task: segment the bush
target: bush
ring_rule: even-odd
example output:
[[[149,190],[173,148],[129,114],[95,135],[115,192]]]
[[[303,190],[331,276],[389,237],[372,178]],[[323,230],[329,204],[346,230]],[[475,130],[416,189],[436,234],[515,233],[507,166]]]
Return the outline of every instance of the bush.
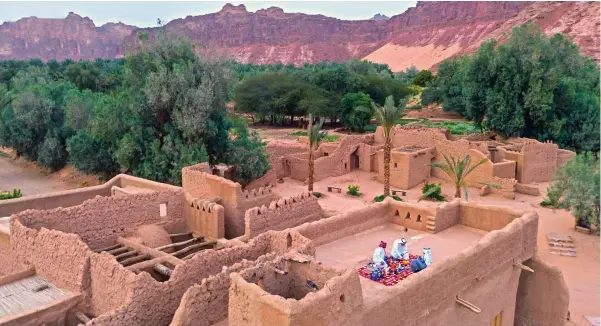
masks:
[[[419,86],[424,87],[430,82],[434,79],[434,77],[431,71],[427,70],[421,70],[412,80],[413,84]]]
[[[360,194],[359,189],[360,189],[359,185],[349,185],[348,188],[347,194],[351,196],[355,196],[356,197],[360,196]]]
[[[549,187],[547,191],[547,195],[540,206],[550,206],[554,208],[564,208],[569,210],[575,217],[578,225],[599,225],[600,213],[600,194],[599,163],[590,152],[579,155],[559,168],[554,180]]]
[[[382,195],[374,197],[374,201],[377,202],[382,202],[386,196],[385,195]],[[399,196],[395,195],[391,196],[388,197],[390,197],[397,201],[403,201]]]
[[[340,137],[341,136],[335,135],[326,135],[323,139],[323,141],[328,142],[336,142]]]
[[[320,198],[324,195],[322,193],[318,192],[313,192],[313,194],[316,198]]]
[[[65,146],[56,135],[51,134],[53,133],[48,132],[38,154],[37,160],[40,165],[51,170],[55,171],[63,167],[67,161],[68,155],[67,151],[65,150]]]
[[[293,131],[295,132],[290,132],[289,135],[294,136],[306,136],[308,135],[306,131]]]
[[[442,101],[441,96],[441,95],[438,88],[436,87],[428,87],[423,89],[421,96],[421,104],[423,105],[427,105],[435,103],[439,103]]]
[[[4,200],[18,198],[22,197],[22,193],[20,189],[13,189],[13,191],[11,192],[0,193],[0,200]]]
[[[442,201],[446,201],[445,197],[442,195],[441,191],[441,184],[437,184],[433,183],[431,184],[426,181],[423,186],[422,189],[422,196],[417,200],[419,201],[423,200]]]

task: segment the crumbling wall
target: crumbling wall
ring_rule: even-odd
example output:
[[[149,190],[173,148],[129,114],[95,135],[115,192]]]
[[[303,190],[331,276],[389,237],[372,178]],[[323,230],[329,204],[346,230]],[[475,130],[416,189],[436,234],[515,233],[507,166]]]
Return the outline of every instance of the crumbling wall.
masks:
[[[273,230],[277,231],[282,230],[300,225],[306,222],[310,222],[318,220],[322,218],[324,214],[316,198],[310,192],[303,192],[296,196],[280,198],[279,200],[271,202],[268,207],[264,206],[252,208],[246,211],[245,216],[245,234],[249,239],[269,230]]]
[[[576,156],[576,153],[572,151],[563,149],[558,149],[557,154],[557,167],[561,166],[572,159]]]
[[[339,142],[339,146],[330,155],[317,158],[314,162],[314,181],[322,180],[328,177],[344,175],[354,169],[351,165],[351,154],[358,150],[360,144],[373,142],[374,137],[372,133],[367,135],[347,135]],[[286,155],[283,162],[290,171],[290,176],[294,179],[303,181],[308,178],[308,157],[303,154]],[[357,155],[361,154],[357,151]]]
[[[18,261],[16,252],[12,248],[10,240],[10,235],[5,233],[0,232],[0,277],[4,276],[23,270],[28,267]]]
[[[135,283],[136,274],[127,269],[117,262],[113,256],[109,254],[95,254],[90,255],[89,278],[86,283],[88,283],[87,287],[86,304],[88,308],[87,315],[94,316],[98,316],[116,309],[127,303],[131,298],[133,294],[133,287]]]
[[[558,147],[556,144],[548,143],[535,143],[527,143],[523,145],[518,161],[518,167],[519,165],[517,178],[520,183],[545,182],[553,180],[557,169],[558,155],[557,157]]]
[[[22,264],[35,267],[37,274],[42,277],[51,281],[55,286],[76,292],[83,292],[85,285],[84,278],[89,265],[89,257],[92,253],[84,242],[75,234],[69,234],[56,230],[49,230],[44,228],[37,230],[25,226],[17,219],[11,219],[11,245],[16,254],[17,261]]]
[[[389,212],[388,214],[390,217],[389,221],[391,222],[414,230],[427,231],[427,222],[430,217],[434,217],[437,211],[433,208],[425,207],[393,200],[389,200]]]
[[[381,225],[387,222],[389,218],[388,214],[389,212],[388,201],[393,199],[386,198],[384,202],[376,203],[369,206],[316,221],[303,224],[293,228],[305,237],[312,240],[313,245],[322,245],[353,234],[370,229],[376,226]]]
[[[249,190],[258,189],[262,187],[272,186],[276,186],[277,178],[275,169],[273,167],[267,171],[263,176],[257,179],[253,180],[245,186],[245,190]]]
[[[240,184],[211,174],[207,163],[203,163],[192,166],[186,167],[182,169],[182,183],[185,194],[189,197],[203,199],[213,199],[218,197],[217,203],[224,207],[225,238],[233,238],[244,234],[245,223],[244,218],[245,211],[250,208],[264,205],[268,205],[271,201],[276,200],[277,196],[272,193],[271,186],[248,190],[243,191]]]
[[[498,206],[490,206],[472,203],[470,202],[461,202],[459,211],[461,222],[464,225],[486,231],[498,230],[503,228],[515,219],[519,218],[522,214],[521,212],[517,212],[508,207]]]
[[[514,326],[553,326],[566,324],[568,312],[570,295],[562,274],[561,270],[544,262],[537,256],[523,263],[534,270],[534,273],[522,272],[519,283],[516,306]]]
[[[220,239],[225,236],[224,221],[224,207],[209,200],[194,198],[186,198],[186,204],[185,213],[188,230],[193,232],[196,234],[205,236],[205,238]]]
[[[246,269],[239,273],[231,273],[230,300],[228,321],[229,325],[292,325],[296,326],[305,325],[361,325],[363,321],[363,302],[359,277],[355,271],[351,269],[339,271],[328,268],[314,261],[303,263],[280,261],[269,262]],[[299,284],[306,279],[310,279],[319,286],[321,290],[307,294],[301,298],[294,296],[292,292],[309,292],[305,284]],[[284,276],[272,272],[270,268],[284,269],[286,264],[290,264],[289,274]],[[256,283],[262,277],[265,290],[260,288]],[[281,295],[287,292],[288,300]]]
[[[269,253],[260,257],[254,261],[248,261],[244,260],[240,262],[224,268],[220,273],[205,278],[199,283],[189,288],[182,297],[181,302],[175,313],[171,326],[209,326],[215,324],[228,317],[230,279],[229,275],[234,272],[239,272],[250,267],[276,258],[275,254]]]
[[[489,325],[496,314],[502,313],[503,325],[512,325],[519,279],[522,270],[513,265],[513,260],[520,262],[534,257],[536,246],[536,233],[530,233],[537,228],[538,216],[534,213],[529,213],[513,221],[503,229],[486,234],[477,244],[462,251],[456,255],[436,262],[424,270],[407,278],[400,287],[383,287],[378,290],[378,298],[366,304],[366,312],[363,325],[388,325],[397,324],[401,319],[405,325],[441,325],[441,321],[452,321],[452,325]],[[456,295],[482,309],[481,313],[477,314],[456,303]]]
[[[36,229],[45,228],[63,231],[78,235],[92,248],[96,248],[114,244],[118,236],[126,236],[133,233],[142,224],[159,224],[169,231],[180,232],[185,231],[185,224],[183,211],[184,203],[184,198],[182,190],[169,190],[165,191],[143,194],[137,194],[125,197],[98,197],[85,201],[82,205],[64,208],[56,208],[48,210],[26,210],[16,215],[23,225]],[[160,205],[166,205],[167,216],[161,217],[160,212]]]
[[[285,168],[283,162],[284,156],[291,154],[308,153],[308,146],[297,141],[291,142],[285,142],[278,140],[272,140],[266,145],[266,150],[269,155],[269,161],[272,167],[275,171],[277,178],[281,178],[289,176],[289,172]]]
[[[168,324],[171,320],[180,303],[182,297],[189,288],[203,279],[222,271],[223,266],[230,266],[245,260],[255,260],[268,253],[282,254],[290,251],[294,251],[304,254],[314,254],[315,250],[310,241],[298,233],[292,230],[278,232],[270,231],[252,239],[247,244],[216,250],[211,249],[202,251],[174,268],[169,280],[165,282],[157,282],[147,272],[136,275],[132,286],[133,292],[127,302],[118,309],[103,314],[92,320],[92,325],[127,325],[131,326],[162,325]],[[148,303],[161,309],[149,308]]]

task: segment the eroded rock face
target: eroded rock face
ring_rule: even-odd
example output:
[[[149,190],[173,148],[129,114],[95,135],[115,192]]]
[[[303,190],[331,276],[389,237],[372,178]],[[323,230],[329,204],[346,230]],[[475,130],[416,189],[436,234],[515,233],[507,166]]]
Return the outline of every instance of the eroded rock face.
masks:
[[[164,26],[166,30],[186,35],[216,52],[240,61],[263,64],[279,62],[297,64],[325,61],[343,61],[353,58],[363,58],[389,64],[395,72],[414,64],[420,68],[429,68],[451,56],[475,51],[482,42],[490,38],[504,39],[511,28],[531,20],[538,24],[547,33],[564,33],[579,44],[583,53],[599,61],[599,2],[418,2],[416,7],[388,19],[381,19],[346,21],[320,15],[309,15],[298,13],[285,13],[281,8],[273,7],[248,13],[244,5],[226,4],[219,12],[173,20]],[[65,19],[42,19],[31,17],[0,25],[0,59],[18,59],[35,58],[61,60],[67,58],[75,59],[116,58],[137,47],[139,32],[147,31],[152,35],[156,28],[141,29],[119,23],[96,27],[89,18],[70,13]]]

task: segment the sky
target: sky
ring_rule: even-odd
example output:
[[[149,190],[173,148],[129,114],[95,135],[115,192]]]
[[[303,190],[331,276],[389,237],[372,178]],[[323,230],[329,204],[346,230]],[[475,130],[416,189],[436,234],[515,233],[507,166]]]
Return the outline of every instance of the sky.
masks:
[[[164,23],[174,19],[217,12],[228,2],[214,1],[125,1],[121,2],[113,1],[75,1],[69,2],[47,1],[0,1],[0,24],[5,21],[15,21],[24,17],[36,16],[40,18],[65,18],[69,12],[74,12],[83,17],[87,16],[95,22],[96,27],[108,22],[120,22],[141,27],[148,27],[155,26],[159,17]],[[280,7],[286,12],[300,12],[310,14],[320,14],[346,20],[368,19],[379,13],[390,17],[404,12],[407,8],[415,6],[416,1],[363,1],[359,2],[345,1],[251,1],[228,1],[235,5],[244,4],[249,12],[274,6]]]

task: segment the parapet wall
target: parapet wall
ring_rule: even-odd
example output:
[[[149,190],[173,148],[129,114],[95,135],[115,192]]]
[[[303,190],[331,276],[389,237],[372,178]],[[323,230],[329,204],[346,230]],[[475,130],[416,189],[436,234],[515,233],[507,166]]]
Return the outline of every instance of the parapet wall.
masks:
[[[118,236],[126,236],[133,233],[142,224],[157,224],[174,233],[185,231],[185,223],[183,210],[184,206],[184,198],[182,189],[143,194],[137,194],[124,197],[98,197],[85,201],[82,205],[64,208],[56,208],[48,210],[26,210],[14,216],[20,220],[23,225],[34,229],[47,228],[75,234],[80,236],[82,240],[92,248],[96,248],[114,244]],[[161,216],[161,205],[166,205],[166,216]]]
[[[193,232],[198,235],[202,235],[206,238],[213,239],[219,239],[224,238],[225,234],[224,223],[224,207],[216,203],[209,200],[194,198],[186,198],[185,209],[184,211],[188,230]]]
[[[300,225],[306,222],[310,222],[318,220],[323,217],[323,212],[315,197],[310,192],[303,192],[296,196],[280,198],[276,201],[272,201],[268,206],[255,207],[247,210],[245,214],[245,236],[249,239],[269,230],[273,230],[277,231],[282,230]]]
[[[461,202],[459,212],[461,224],[478,229],[486,231],[500,230],[509,224],[514,220],[519,218],[524,213],[522,212],[515,211],[510,208],[501,206],[494,206],[482,205],[469,202]]]
[[[388,213],[390,217],[389,221],[395,224],[403,226],[412,229],[427,232],[427,222],[430,218],[434,219],[436,215],[436,208],[425,207],[393,200],[389,200],[389,211]]]
[[[518,165],[522,167],[518,171],[517,179],[522,183],[543,182],[550,181],[554,179],[557,168],[558,156],[558,147],[556,144],[548,143],[525,143],[523,146],[518,159]]]
[[[206,199],[219,198],[218,203],[224,207],[225,238],[232,238],[243,235],[245,230],[244,214],[246,210],[255,207],[266,205],[277,198],[272,192],[271,186],[261,187],[257,189],[247,190],[242,190],[241,184],[211,174],[207,163],[203,163],[192,166],[186,167],[182,169],[182,183],[185,195],[193,198]]]

